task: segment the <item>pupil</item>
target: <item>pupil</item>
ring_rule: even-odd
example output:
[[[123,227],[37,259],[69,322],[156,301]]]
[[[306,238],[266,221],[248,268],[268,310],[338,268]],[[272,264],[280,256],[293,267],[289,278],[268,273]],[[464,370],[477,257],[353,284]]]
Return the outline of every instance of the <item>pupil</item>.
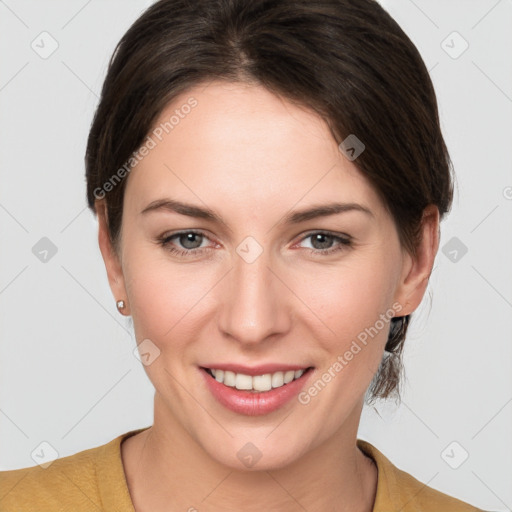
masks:
[[[193,249],[199,247],[200,243],[195,248],[194,245],[194,237],[198,237],[202,236],[195,233],[188,233],[184,235],[181,236],[185,238],[183,245],[185,247],[189,249]],[[192,242],[192,246],[187,245]],[[196,243],[197,245],[197,240]]]
[[[320,241],[320,243],[321,247],[314,247],[316,248],[324,249],[329,247],[329,243],[326,244],[325,241],[326,239],[328,243],[332,237],[330,235],[320,234],[316,234],[313,239],[314,241],[315,242]],[[324,239],[323,245],[322,243],[322,239]],[[316,245],[313,243],[314,246]]]

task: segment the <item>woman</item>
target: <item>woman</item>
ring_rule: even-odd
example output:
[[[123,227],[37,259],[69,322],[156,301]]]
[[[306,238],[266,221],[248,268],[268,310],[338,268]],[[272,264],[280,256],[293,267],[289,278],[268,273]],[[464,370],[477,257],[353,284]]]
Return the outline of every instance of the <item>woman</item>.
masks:
[[[452,202],[451,162],[440,130],[435,93],[419,52],[391,17],[374,0],[300,1],[224,0],[161,0],[148,9],[123,37],[112,59],[89,137],[86,157],[87,201],[98,217],[100,247],[119,313],[132,317],[141,359],[155,390],[153,426],[127,433],[102,446],[59,459],[49,466],[3,472],[0,478],[2,511],[106,510],[133,511],[318,510],[355,511],[473,511],[477,508],[430,488],[393,465],[376,447],[356,437],[364,401],[399,396],[402,351],[409,319],[422,300],[439,245],[439,224]]]

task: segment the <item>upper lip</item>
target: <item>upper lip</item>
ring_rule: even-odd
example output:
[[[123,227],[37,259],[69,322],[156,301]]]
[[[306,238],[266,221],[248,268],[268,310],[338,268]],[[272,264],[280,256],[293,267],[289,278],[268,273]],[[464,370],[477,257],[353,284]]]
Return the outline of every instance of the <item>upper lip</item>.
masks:
[[[275,363],[269,363],[250,367],[242,365],[230,363],[213,363],[211,364],[201,366],[208,369],[218,369],[226,371],[231,371],[235,373],[239,373],[251,376],[255,376],[273,373],[281,371],[285,372],[288,371],[305,370],[311,366],[299,365],[295,365]]]

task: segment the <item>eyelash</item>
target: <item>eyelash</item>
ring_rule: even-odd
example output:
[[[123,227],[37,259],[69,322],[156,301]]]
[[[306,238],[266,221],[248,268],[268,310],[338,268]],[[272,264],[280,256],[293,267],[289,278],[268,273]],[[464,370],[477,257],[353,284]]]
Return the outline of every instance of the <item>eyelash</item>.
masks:
[[[199,235],[209,239],[204,233],[194,230],[188,230],[175,233],[171,235],[160,237],[158,241],[160,245],[173,254],[175,254],[181,257],[186,257],[190,255],[201,254],[208,248],[199,248],[186,250],[178,249],[169,244],[171,240],[182,235],[191,234]],[[336,240],[340,242],[337,247],[324,250],[314,249],[309,249],[310,253],[326,256],[339,252],[352,247],[352,241],[350,237],[342,237],[334,234],[328,231],[315,231],[309,233],[303,237],[300,241],[301,242],[315,235],[319,234],[326,235],[336,241]]]

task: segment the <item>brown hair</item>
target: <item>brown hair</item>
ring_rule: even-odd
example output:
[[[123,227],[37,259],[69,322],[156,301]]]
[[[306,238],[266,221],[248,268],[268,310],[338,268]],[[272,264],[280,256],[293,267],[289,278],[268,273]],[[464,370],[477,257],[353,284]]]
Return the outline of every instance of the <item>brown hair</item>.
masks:
[[[243,81],[262,85],[272,92],[313,110],[327,122],[335,140],[340,143],[352,133],[366,146],[354,163],[373,186],[396,224],[402,246],[414,256],[420,240],[423,210],[427,205],[436,204],[442,218],[450,209],[453,195],[452,164],[441,132],[435,93],[429,74],[416,47],[386,11],[374,0],[170,0],[160,0],[147,9],[122,37],[111,59],[89,136],[85,157],[88,205],[94,211],[95,199],[106,198],[109,233],[113,245],[117,246],[120,232],[126,172],[121,172],[148,135],[157,117],[171,100],[193,86],[213,80]],[[394,394],[399,397],[400,374],[403,370],[401,355],[410,314],[398,330],[392,321],[385,355],[369,389],[368,402]]]

